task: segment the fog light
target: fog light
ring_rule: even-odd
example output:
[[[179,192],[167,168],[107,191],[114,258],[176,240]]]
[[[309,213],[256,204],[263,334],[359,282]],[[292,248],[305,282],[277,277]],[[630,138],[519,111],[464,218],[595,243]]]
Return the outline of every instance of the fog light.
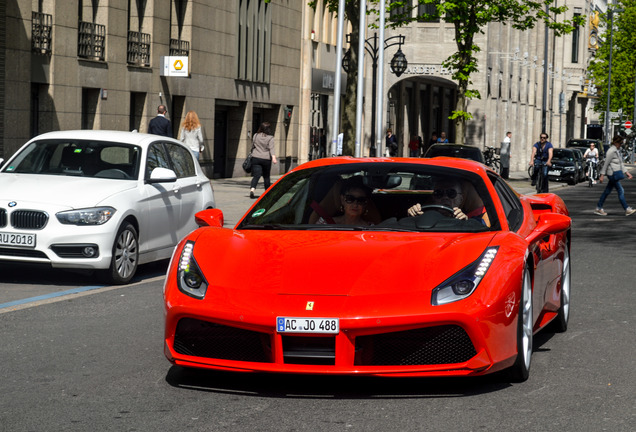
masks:
[[[88,246],[83,248],[82,253],[85,257],[90,258],[95,256],[97,252],[95,248],[91,246]]]

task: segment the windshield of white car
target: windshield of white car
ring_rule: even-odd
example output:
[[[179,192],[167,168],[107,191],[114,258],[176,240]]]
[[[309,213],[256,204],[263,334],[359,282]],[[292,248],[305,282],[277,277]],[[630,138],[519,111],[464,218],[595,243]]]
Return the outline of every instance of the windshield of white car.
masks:
[[[372,163],[334,165],[295,171],[285,176],[263,196],[238,225],[237,229],[264,230],[364,231],[425,232],[478,232],[500,229],[493,202],[481,177],[473,172],[434,165],[399,163]],[[419,204],[419,209],[414,215],[409,215],[409,209]],[[456,217],[454,205],[461,210],[462,215]]]
[[[87,177],[125,180],[138,179],[141,150],[139,146],[114,142],[103,141],[71,140],[56,139],[54,140],[44,140],[32,142],[3,166],[2,172],[11,173]]]

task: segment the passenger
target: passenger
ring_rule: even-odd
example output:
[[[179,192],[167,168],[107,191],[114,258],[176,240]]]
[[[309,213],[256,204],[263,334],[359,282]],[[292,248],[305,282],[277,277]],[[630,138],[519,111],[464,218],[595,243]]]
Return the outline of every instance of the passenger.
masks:
[[[452,209],[454,218],[461,220],[475,219],[484,225],[489,225],[487,214],[484,205],[475,205],[476,197],[469,196],[469,187],[462,187],[462,182],[457,180],[449,179],[440,179],[435,182],[432,197],[432,205],[441,205]],[[423,214],[422,205],[418,203],[409,208],[407,212],[409,216],[413,217]],[[470,195],[476,195],[476,191],[471,191]],[[469,209],[468,205],[469,203],[474,203]]]
[[[341,207],[340,210],[343,214],[330,218],[326,218],[320,217],[315,224],[339,224],[363,226],[371,226],[373,224],[363,218],[367,214],[369,202],[371,195],[371,189],[364,185],[360,177],[354,177],[345,181],[342,186],[340,196]]]

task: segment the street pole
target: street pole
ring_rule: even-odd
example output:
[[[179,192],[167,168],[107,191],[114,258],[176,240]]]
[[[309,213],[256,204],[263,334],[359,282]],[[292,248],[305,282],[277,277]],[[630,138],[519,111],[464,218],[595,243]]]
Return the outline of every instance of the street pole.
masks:
[[[343,39],[344,17],[344,12],[345,0],[339,0],[338,12],[337,37],[337,45],[336,49],[337,55],[335,74],[334,93],[334,102],[332,134],[332,138],[331,155],[337,155],[337,144],[339,132],[340,107],[341,97],[341,80],[342,54]]]
[[[360,32],[358,36],[358,65],[357,88],[356,127],[355,148],[355,152],[354,156],[358,159],[361,155],[362,129],[362,120],[363,98],[364,91],[363,86],[364,62],[364,56],[366,39],[366,0],[360,0],[359,9],[360,7],[359,24]]]
[[[542,106],[542,129],[539,133],[547,133],[547,112],[548,78],[548,47],[549,29],[546,23],[545,25],[544,36],[544,48],[543,83]],[[545,10],[546,14],[549,14],[549,7],[546,3]]]
[[[379,54],[378,61],[381,66],[377,83],[377,88],[376,93],[378,100],[376,110],[376,115],[377,123],[372,124],[372,128],[375,128],[375,156],[379,157],[383,156],[382,150],[383,128],[383,102],[384,92],[383,88],[384,80],[384,49],[382,49]],[[380,35],[380,41],[384,42],[385,38],[385,17],[386,13],[385,0],[380,0],[380,23],[379,27]],[[370,145],[374,146],[374,141],[372,140]],[[374,88],[376,87],[376,83],[374,83]],[[374,73],[374,75],[374,81],[376,78]]]

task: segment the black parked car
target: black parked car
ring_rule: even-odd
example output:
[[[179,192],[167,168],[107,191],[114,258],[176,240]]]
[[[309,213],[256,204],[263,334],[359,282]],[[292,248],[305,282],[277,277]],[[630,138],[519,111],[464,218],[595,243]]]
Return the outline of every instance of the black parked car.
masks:
[[[441,156],[451,157],[469,159],[485,164],[485,162],[482,151],[478,148],[474,146],[457,144],[451,144],[441,143],[432,145],[427,151],[424,157],[429,158]]]
[[[567,181],[568,184],[575,185],[581,177],[581,170],[585,174],[584,169],[577,158],[576,152],[580,153],[578,150],[565,148],[554,148],[553,151],[552,165],[548,170],[548,179],[551,181]]]

